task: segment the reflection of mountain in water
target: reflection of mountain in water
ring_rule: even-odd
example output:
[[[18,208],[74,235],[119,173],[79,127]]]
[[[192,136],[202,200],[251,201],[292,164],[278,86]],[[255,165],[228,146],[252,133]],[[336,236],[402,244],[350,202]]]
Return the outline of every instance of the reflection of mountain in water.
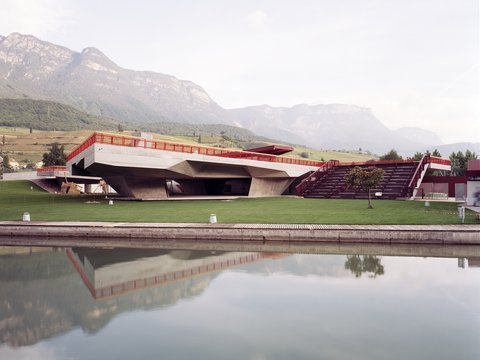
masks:
[[[220,269],[213,268],[202,273],[170,279],[164,282],[141,287],[95,300],[64,250],[38,253],[0,256],[0,336],[1,342],[14,346],[30,345],[38,341],[67,331],[78,326],[88,332],[94,332],[99,330],[118,314],[135,309],[149,309],[173,305],[180,300],[197,296],[207,288],[211,280],[217,276]],[[113,286],[117,286],[115,275],[128,282],[140,274],[147,274],[149,278],[162,275],[161,270],[166,267],[176,272],[191,268],[192,262],[200,261],[207,265],[218,262],[220,258],[227,256],[230,262],[240,254],[228,253],[224,254],[175,252],[151,250],[146,252],[126,250],[78,250],[78,253],[72,252],[77,259],[87,260],[90,264],[94,263],[97,268],[91,266],[95,274],[97,271],[104,286],[109,280]]]

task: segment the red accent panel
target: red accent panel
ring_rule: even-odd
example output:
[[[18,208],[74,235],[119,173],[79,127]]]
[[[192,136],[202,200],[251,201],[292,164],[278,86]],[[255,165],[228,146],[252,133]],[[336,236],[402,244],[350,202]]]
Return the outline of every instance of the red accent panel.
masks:
[[[459,183],[464,184],[468,183],[467,182],[467,176],[425,176],[422,181],[422,183],[444,183],[448,184],[448,196],[451,197],[455,197],[455,184]]]
[[[293,151],[294,149],[293,147],[281,145],[270,145],[268,146],[260,147],[256,148],[248,149],[245,151],[251,152],[269,154],[276,155],[280,155]]]
[[[67,170],[65,166],[47,166],[49,167],[44,167],[37,169],[37,174],[39,174],[47,172],[67,172]]]

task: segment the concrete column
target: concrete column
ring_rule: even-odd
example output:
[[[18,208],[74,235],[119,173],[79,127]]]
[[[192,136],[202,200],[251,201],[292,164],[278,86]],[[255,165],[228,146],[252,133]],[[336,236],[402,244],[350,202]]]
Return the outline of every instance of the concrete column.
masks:
[[[107,184],[111,186],[119,195],[132,198],[145,199],[163,199],[167,198],[165,179],[158,178],[144,177],[113,176],[111,177],[105,177]]]
[[[288,187],[292,183],[294,179],[286,178],[257,178],[253,177],[252,180],[248,197],[255,197],[270,196],[281,195]]]

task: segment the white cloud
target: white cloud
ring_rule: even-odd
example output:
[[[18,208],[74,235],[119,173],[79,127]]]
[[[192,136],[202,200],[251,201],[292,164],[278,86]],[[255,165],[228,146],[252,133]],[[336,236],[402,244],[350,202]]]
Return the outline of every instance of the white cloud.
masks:
[[[251,12],[247,17],[247,23],[250,28],[254,30],[264,30],[267,26],[269,21],[269,17],[268,16],[265,12],[258,10],[257,11]]]
[[[72,13],[69,9],[68,2],[59,0],[3,0],[1,5],[0,18],[0,34],[5,35],[15,32],[34,35],[38,37],[46,37],[51,34],[62,30],[64,26],[68,23]]]

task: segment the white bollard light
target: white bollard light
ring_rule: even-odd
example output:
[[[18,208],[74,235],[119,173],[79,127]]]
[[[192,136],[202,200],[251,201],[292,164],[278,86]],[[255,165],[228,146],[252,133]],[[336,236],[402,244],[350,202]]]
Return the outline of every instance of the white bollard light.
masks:
[[[30,220],[30,214],[28,212],[24,212],[23,215],[22,220],[25,222],[29,222]]]
[[[463,206],[459,206],[458,209],[458,216],[461,221],[461,223],[464,223],[465,221],[465,207]]]
[[[217,219],[216,214],[211,214],[209,220],[210,223],[212,224],[217,223]]]
[[[113,205],[113,200],[109,200],[109,205]]]

